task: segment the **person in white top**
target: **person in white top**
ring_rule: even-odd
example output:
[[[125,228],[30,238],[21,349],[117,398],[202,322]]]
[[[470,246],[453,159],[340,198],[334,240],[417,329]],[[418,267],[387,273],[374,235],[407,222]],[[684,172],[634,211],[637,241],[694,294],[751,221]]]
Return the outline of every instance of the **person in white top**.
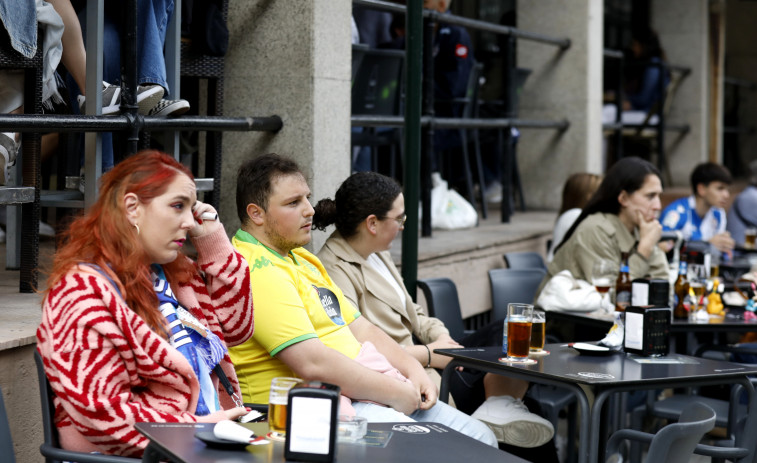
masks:
[[[554,257],[554,252],[558,245],[562,242],[565,235],[580,214],[582,209],[600,185],[602,177],[596,174],[588,173],[574,173],[568,178],[564,186],[562,194],[562,202],[552,235],[552,239],[547,256],[547,262],[551,262]]]

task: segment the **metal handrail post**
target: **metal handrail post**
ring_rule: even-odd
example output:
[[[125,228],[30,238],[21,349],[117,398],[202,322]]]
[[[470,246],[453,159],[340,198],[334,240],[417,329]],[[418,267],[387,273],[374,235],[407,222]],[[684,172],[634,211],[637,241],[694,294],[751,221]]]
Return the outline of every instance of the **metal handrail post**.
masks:
[[[418,204],[420,199],[420,186],[418,180],[421,175],[421,112],[422,82],[423,35],[422,0],[409,0],[407,8],[406,64],[407,63],[405,103],[405,148],[404,193],[406,205],[405,210],[408,219],[405,224],[405,233],[414,237],[418,236],[418,207],[412,206]],[[418,239],[402,239],[402,275],[407,291],[415,301],[416,293],[418,250]]]
[[[136,99],[138,82],[137,63],[137,5],[136,0],[125,0],[123,6],[124,10],[124,35],[121,39],[121,60],[120,64],[121,82],[121,112],[131,120],[136,120],[138,107]],[[127,133],[126,156],[136,153],[138,148],[139,134],[139,128],[137,124],[132,124]]]
[[[421,153],[421,171],[420,175],[422,215],[421,232],[422,237],[432,237],[431,214],[431,176],[432,156],[434,156],[434,127],[432,123],[424,126],[423,131],[423,143]],[[430,117],[432,122],[435,114],[434,107],[434,64],[433,53],[423,53],[423,117]],[[424,49],[428,51],[433,50],[434,36],[437,22],[426,17],[423,22],[423,31]]]

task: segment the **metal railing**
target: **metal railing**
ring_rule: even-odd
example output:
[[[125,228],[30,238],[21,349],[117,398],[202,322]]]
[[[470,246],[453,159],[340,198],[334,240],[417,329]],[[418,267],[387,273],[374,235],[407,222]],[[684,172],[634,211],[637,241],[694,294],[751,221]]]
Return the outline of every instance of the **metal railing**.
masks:
[[[405,117],[383,117],[352,115],[352,125],[405,127],[404,193],[407,204],[421,203],[423,214],[420,232],[423,237],[431,237],[430,193],[431,189],[430,170],[434,128],[484,128],[500,130],[501,150],[505,154],[499,159],[502,166],[501,178],[509,181],[503,181],[503,199],[501,203],[502,222],[508,222],[511,214],[509,197],[510,193],[511,164],[514,155],[511,130],[504,130],[510,127],[565,130],[570,127],[568,120],[552,121],[522,120],[515,117],[515,76],[514,49],[516,40],[527,40],[554,46],[563,51],[571,46],[570,38],[555,37],[483,21],[422,9],[422,0],[407,0],[407,6],[379,0],[353,0],[353,5],[366,7],[377,10],[406,14],[406,61],[408,65],[406,74]],[[502,85],[506,93],[505,103],[502,108],[503,117],[494,119],[474,118],[467,119],[434,117],[433,77],[434,73],[433,55],[421,51],[432,49],[435,26],[437,22],[460,25],[470,29],[486,31],[506,36],[506,45],[503,54],[505,71]],[[414,207],[407,207],[408,220],[405,226],[405,237],[402,241],[402,271],[405,283],[411,295],[415,294],[417,276],[418,240],[408,238],[418,236],[418,210]],[[421,86],[424,75],[427,85]]]

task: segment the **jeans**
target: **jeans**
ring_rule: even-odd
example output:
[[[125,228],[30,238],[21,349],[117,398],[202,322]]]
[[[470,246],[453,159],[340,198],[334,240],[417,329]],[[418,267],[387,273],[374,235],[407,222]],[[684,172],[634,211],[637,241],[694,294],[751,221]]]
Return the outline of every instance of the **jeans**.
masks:
[[[10,42],[13,48],[27,58],[32,58],[36,52],[37,44],[37,15],[36,8],[30,7],[35,3],[23,0],[4,0],[0,2],[0,21],[7,31],[10,38]]]
[[[459,411],[445,403],[437,402],[430,410],[417,410],[408,416],[391,408],[371,403],[359,402],[353,402],[352,404],[358,416],[364,417],[370,422],[410,422],[419,421],[440,423],[481,442],[494,447],[499,447],[496,438],[492,431],[483,423]]]
[[[168,94],[169,89],[166,79],[166,69],[163,51],[168,23],[172,16],[174,8],[174,0],[137,0],[137,75],[139,84],[151,83],[161,85]],[[121,3],[106,5],[106,13],[104,17],[103,48],[103,80],[116,85],[120,83],[121,26],[114,19],[121,15]],[[102,162],[103,172],[111,169],[114,164],[113,138],[111,133],[102,133]],[[70,91],[72,107],[78,112],[77,96],[81,93],[70,75],[66,81]],[[86,41],[86,11],[82,10],[79,14],[83,35]]]

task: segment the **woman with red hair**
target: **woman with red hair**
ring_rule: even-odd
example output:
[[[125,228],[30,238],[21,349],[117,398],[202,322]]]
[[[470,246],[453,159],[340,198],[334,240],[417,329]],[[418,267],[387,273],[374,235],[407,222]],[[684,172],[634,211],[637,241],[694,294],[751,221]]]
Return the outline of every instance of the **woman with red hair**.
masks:
[[[197,201],[195,182],[189,170],[169,155],[148,150],[128,158],[102,177],[100,195],[95,205],[71,223],[56,254],[44,295],[42,320],[37,333],[38,347],[55,396],[55,421],[63,449],[139,457],[148,441],[133,428],[135,422],[215,422],[243,415],[236,376],[226,348],[244,342],[253,335],[253,317],[248,268],[244,258],[234,250],[212,206]],[[188,235],[199,256],[196,263],[181,252]]]

